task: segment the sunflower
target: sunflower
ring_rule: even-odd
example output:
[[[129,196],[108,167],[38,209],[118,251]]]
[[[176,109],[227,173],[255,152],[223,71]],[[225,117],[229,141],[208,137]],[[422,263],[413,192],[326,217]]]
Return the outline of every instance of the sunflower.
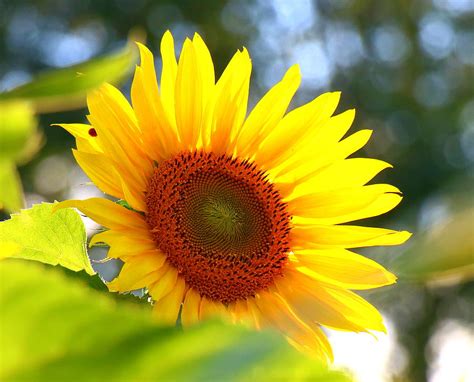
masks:
[[[236,323],[247,323],[256,328],[272,327],[278,329],[297,348],[324,360],[332,358],[331,347],[321,327],[358,332],[385,331],[382,317],[375,308],[352,291],[375,288],[394,283],[396,277],[374,261],[352,252],[352,248],[402,244],[410,236],[409,232],[342,224],[386,213],[401,201],[400,190],[388,184],[366,184],[382,170],[391,166],[383,161],[363,158],[347,158],[366,144],[372,131],[362,130],[344,138],[355,116],[354,109],[334,115],[341,94],[337,92],[326,93],[287,113],[287,109],[301,81],[298,65],[291,67],[277,84],[267,92],[247,116],[251,62],[247,49],[238,50],[216,82],[211,54],[199,34],[185,41],[177,62],[172,34],[166,31],[161,42],[162,72],[158,87],[153,55],[145,46],[138,44],[141,63],[136,68],[131,89],[131,106],[119,90],[107,83],[87,96],[89,124],[62,124],[76,139],[75,160],[101,191],[124,202],[119,203],[103,198],[63,201],[58,207],[74,207],[108,229],[93,236],[90,244],[106,243],[109,247],[108,258],[120,258],[124,264],[118,276],[107,285],[110,291],[123,293],[145,287],[153,302],[153,313],[160,322],[174,324],[179,318],[185,326],[216,315]]]

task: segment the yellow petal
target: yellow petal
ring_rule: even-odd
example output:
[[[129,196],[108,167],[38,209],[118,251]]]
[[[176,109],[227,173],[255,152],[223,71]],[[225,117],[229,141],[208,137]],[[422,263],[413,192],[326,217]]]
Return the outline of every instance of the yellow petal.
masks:
[[[288,113],[268,135],[263,141],[256,155],[255,160],[258,164],[266,168],[271,168],[283,162],[291,155],[298,155],[294,152],[297,142],[311,140],[310,135],[315,134],[315,131],[321,129],[329,119],[334,112],[338,104],[340,97],[339,91],[333,93],[326,93],[318,97],[311,102],[304,105]]]
[[[332,226],[314,225],[300,225],[293,228],[290,233],[292,244],[297,248],[307,248],[309,247],[322,249],[334,247],[343,248],[356,248],[372,246],[398,245],[404,243],[412,235],[406,231],[396,231],[388,229],[345,225]]]
[[[148,232],[148,228],[147,224],[141,215],[117,204],[109,200],[101,198],[92,198],[85,200],[69,200],[58,203],[55,207],[54,210],[71,207],[76,208],[98,223],[108,228],[128,231],[132,229]]]
[[[325,361],[333,358],[331,347],[325,335],[317,326],[313,325],[311,327],[298,317],[284,299],[278,293],[266,291],[258,295],[255,299],[255,303],[260,313],[260,320],[263,326],[268,326],[273,327],[279,330],[288,338],[289,342],[300,350],[318,358],[319,359]]]
[[[302,217],[309,224],[337,224],[380,215],[389,211],[399,204],[402,198],[400,192],[396,187],[385,184],[379,184],[331,191],[316,192],[311,194],[298,197],[288,201],[289,211],[291,215]],[[299,221],[294,219],[295,224]]]
[[[351,158],[344,160],[338,161],[314,174],[306,177],[304,183],[300,182],[298,187],[292,195],[294,197],[311,193],[358,187],[365,185],[384,169],[393,167],[389,164],[379,160],[367,158]]]
[[[281,120],[287,109],[292,98],[300,84],[301,78],[299,67],[295,64],[287,72],[281,81],[268,91],[252,110],[245,122],[236,139],[236,151],[238,156],[242,158],[249,158],[257,151],[260,144]]]
[[[92,102],[90,109],[91,115],[95,115],[96,120],[100,120],[100,130],[106,130],[115,136],[115,137],[126,149],[132,162],[138,165],[142,165],[144,169],[150,162],[142,147],[142,137],[134,111],[125,97],[118,89],[109,84],[104,84],[95,92],[96,103]],[[100,135],[100,131],[98,131],[98,136]]]
[[[142,288],[156,281],[157,272],[162,266],[164,262],[164,256],[142,255],[140,256],[135,256],[129,259],[124,264],[118,276],[113,280],[106,284],[111,292],[127,292]]]
[[[386,333],[386,329],[383,322],[383,318],[376,308],[364,299],[353,292],[346,289],[338,288],[332,288],[329,286],[325,286],[324,289],[327,294],[321,298],[334,306],[337,302],[338,307],[345,317],[348,317],[351,321],[355,322],[369,330],[373,330]]]
[[[163,105],[169,121],[174,128],[176,128],[175,101],[175,91],[177,72],[177,65],[174,47],[174,41],[170,31],[166,31],[162,38],[160,47],[163,65],[162,66],[162,71],[160,84],[161,88],[161,94]]]
[[[143,153],[138,153],[143,149],[137,148],[137,144],[129,143],[136,137],[129,137],[130,132],[126,133],[122,124],[118,124],[118,119],[110,109],[109,104],[110,102],[104,98],[104,92],[96,90],[89,93],[87,99],[88,106],[91,114],[87,117],[97,131],[97,137],[104,152],[104,154],[115,161],[117,171],[130,183],[135,183],[137,188],[145,190],[146,188],[147,177],[152,169],[152,164],[151,159],[146,159]]]
[[[325,362],[329,361],[333,363],[334,357],[331,346],[325,333],[321,329],[321,328],[314,323],[306,326],[310,327],[310,332],[308,333],[307,329],[303,331],[295,333],[290,336],[286,336],[287,341],[299,351],[307,354]]]
[[[133,187],[133,184],[128,184],[124,179],[119,177],[123,194],[123,197],[134,210],[138,211],[147,212],[147,207],[145,199],[145,193],[137,188]]]
[[[284,182],[291,181],[301,184],[317,174],[323,169],[336,162],[343,160],[366,144],[371,134],[371,130],[362,130],[339,142],[340,139],[349,128],[354,118],[355,113],[354,110],[349,110],[338,115],[332,117],[319,129],[293,147],[293,155],[276,167],[268,170],[272,177],[278,182]]]
[[[79,137],[84,139],[88,139],[92,138],[88,132],[92,127],[91,125],[78,123],[74,123],[72,124],[62,124],[52,125],[55,126],[59,126],[63,128],[76,138]]]
[[[207,120],[205,114],[205,109],[214,84],[213,68],[209,68],[209,60],[207,59],[208,53],[204,43],[200,44],[200,38],[196,37],[196,44],[188,39],[185,40],[179,60],[176,81],[175,97],[176,119],[177,127],[182,149],[194,149],[196,145],[205,121]],[[201,74],[196,77],[196,71]]]
[[[360,332],[366,332],[370,330],[385,331],[382,315],[369,303],[354,293],[342,288],[318,281],[298,271],[288,268],[286,272],[285,277],[276,282],[278,290],[287,300],[289,304],[303,320],[316,322],[328,327],[340,330]]]
[[[216,301],[210,300],[203,296],[201,300],[200,311],[200,320],[211,318],[218,318],[223,319],[227,318],[227,310],[225,306],[221,303]]]
[[[147,152],[153,160],[162,160],[167,158],[164,139],[158,139],[163,125],[166,125],[166,120],[164,120],[164,114],[160,115],[156,112],[159,94],[156,87],[156,96],[151,85],[149,90],[145,90],[145,76],[142,67],[137,66],[135,72],[131,88],[131,96],[133,107],[137,117],[140,128],[143,133],[143,142]]]
[[[207,129],[203,131],[203,139],[204,147],[218,154],[224,153],[233,154],[235,136],[242,126],[247,110],[250,77],[252,68],[250,58],[247,51],[244,48],[242,52],[238,51],[231,60],[217,83],[212,104],[208,106],[213,108],[213,112],[209,112],[210,116],[212,117]]]
[[[76,123],[78,124],[56,124],[63,128],[67,131],[77,139],[82,139],[88,142],[95,152],[102,152],[102,148],[100,146],[99,141],[96,137],[92,136],[89,131],[94,128],[90,125]]]
[[[321,299],[324,295],[321,287],[309,290],[304,286],[298,276],[290,277],[288,271],[284,280],[280,280],[275,283],[278,290],[295,312],[303,321],[318,323],[327,327],[340,330],[359,332],[366,332],[364,326],[354,323],[334,306],[324,300]]]
[[[370,259],[347,250],[343,249],[320,250],[316,249],[310,249],[306,250],[296,250],[294,254],[297,260],[297,265],[308,268],[310,272],[301,271],[314,278],[341,287],[351,289],[369,289],[392,284],[396,282],[396,276],[391,273],[379,264]]]
[[[402,199],[401,195],[394,192],[388,192],[378,196],[372,203],[361,209],[352,213],[349,213],[332,218],[316,219],[312,220],[312,223],[321,224],[336,224],[349,222],[372,217],[381,215],[386,213],[390,211],[396,207],[400,203]]]
[[[229,303],[228,309],[231,313],[233,319],[233,323],[248,324],[250,323],[251,315],[249,311],[248,306],[246,300],[238,300],[234,302],[230,304]]]
[[[134,111],[125,97],[117,88],[105,82],[98,90],[103,98],[106,107],[113,113],[110,117],[119,122],[124,134],[131,137],[139,135],[141,131],[138,126],[136,117]],[[129,142],[132,146],[138,146],[137,141],[133,142]],[[137,152],[142,153],[139,146]]]
[[[78,164],[95,185],[103,192],[118,198],[123,198],[123,192],[120,183],[120,178],[111,161],[103,155],[83,152],[77,150],[73,150],[73,154]]]
[[[341,113],[330,118],[330,119],[324,127],[324,130],[320,130],[318,135],[323,143],[321,144],[325,145],[330,144],[334,142],[339,142],[349,130],[355,118],[356,113],[355,109],[350,109]],[[304,142],[303,144],[310,146],[310,144],[316,142]],[[322,146],[321,145],[318,141],[318,146]]]
[[[131,90],[132,103],[140,125],[143,135],[143,142],[147,151],[155,160],[166,159],[176,151],[178,139],[176,129],[168,117],[162,99],[159,94],[154,63],[153,56],[151,52],[145,46],[138,44],[140,50],[141,62],[140,66],[136,68]],[[173,114],[173,122],[175,118]]]
[[[84,138],[77,137],[76,140],[76,144],[77,150],[86,153],[88,153],[97,155],[104,154],[100,151],[99,151],[93,147],[90,140],[82,139]],[[105,155],[102,155],[103,158],[106,158]]]
[[[202,91],[203,103],[205,107],[205,105],[211,96],[212,94],[215,83],[215,78],[214,65],[208,48],[203,40],[199,34],[195,33],[193,37],[192,42],[196,56],[196,60],[197,64],[195,70],[201,78],[202,84]]]
[[[159,272],[157,276],[157,282],[149,288],[149,293],[152,297],[154,301],[158,301],[171,292],[176,285],[178,280],[178,273],[176,269],[172,266],[166,263]]]
[[[173,289],[165,296],[158,301],[156,301],[153,307],[153,314],[157,321],[164,324],[173,325],[176,323],[185,292],[185,283],[184,278],[178,277],[177,281]]]
[[[193,288],[189,288],[186,294],[183,305],[181,316],[181,321],[184,326],[189,326],[198,322],[199,321],[200,311],[201,298],[200,294],[196,292]]]
[[[154,241],[146,235],[120,231],[108,230],[94,235],[90,241],[89,246],[93,246],[99,243],[105,243],[109,245],[108,257],[113,258],[122,258],[141,254],[144,252],[159,252]]]
[[[261,313],[255,301],[255,298],[248,298],[246,301],[246,306],[247,304],[249,314],[253,322],[254,326],[257,330],[261,330],[263,329],[262,325]]]
[[[373,130],[363,129],[353,134],[339,142],[338,146],[338,150],[342,151],[342,157],[345,158],[361,149],[361,148],[365,146],[372,136]]]

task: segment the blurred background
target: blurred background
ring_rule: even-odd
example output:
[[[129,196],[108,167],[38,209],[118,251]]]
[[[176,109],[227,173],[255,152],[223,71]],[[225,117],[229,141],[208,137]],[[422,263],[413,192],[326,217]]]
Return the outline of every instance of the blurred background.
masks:
[[[331,332],[336,367],[348,370],[363,382],[404,381],[474,381],[474,282],[474,45],[474,2],[470,0],[375,1],[333,0],[271,0],[183,1],[116,0],[112,1],[0,0],[0,92],[5,93],[30,81],[44,71],[71,66],[125,48],[130,30],[145,31],[148,47],[157,54],[156,65],[160,69],[159,43],[164,30],[171,29],[180,50],[183,39],[197,31],[203,36],[213,56],[218,75],[238,48],[246,46],[254,60],[250,106],[294,64],[299,62],[303,76],[302,86],[293,103],[295,107],[326,91],[342,90],[341,110],[356,107],[357,115],[353,130],[369,128],[374,130],[373,138],[359,156],[375,157],[392,163],[395,167],[378,176],[378,181],[393,183],[405,193],[404,201],[394,212],[363,224],[380,224],[390,228],[410,230],[415,235],[405,246],[361,251],[399,274],[399,284],[363,295],[382,310],[390,332],[377,341],[368,335]],[[84,122],[87,109],[41,107],[36,114],[41,135],[34,143],[36,154],[18,162],[27,207],[37,202],[92,197],[100,194],[74,162],[71,151],[75,141],[65,131],[50,124]],[[128,96],[131,75],[123,77],[120,86]],[[98,228],[89,221],[87,225],[89,234]],[[114,269],[103,269],[107,278]],[[9,216],[5,208],[2,218]]]

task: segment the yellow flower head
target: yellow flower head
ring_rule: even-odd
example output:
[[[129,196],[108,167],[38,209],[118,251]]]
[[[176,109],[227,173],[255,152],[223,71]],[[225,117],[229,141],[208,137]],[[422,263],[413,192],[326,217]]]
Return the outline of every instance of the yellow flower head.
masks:
[[[111,246],[107,257],[120,259],[125,263],[118,277],[108,284],[110,291],[125,292],[145,287],[153,301],[154,314],[161,322],[176,323],[179,313],[184,326],[215,315],[254,326],[278,328],[297,348],[323,359],[332,358],[331,349],[321,326],[350,331],[384,331],[382,317],[374,307],[350,290],[370,289],[394,283],[395,276],[376,263],[349,250],[360,247],[402,244],[410,235],[406,232],[341,224],[382,214],[394,208],[401,200],[399,189],[387,184],[365,185],[389,164],[379,160],[347,157],[365,145],[372,132],[363,130],[344,138],[354,118],[354,109],[333,116],[340,97],[339,93],[327,93],[286,114],[287,108],[301,81],[298,66],[291,67],[279,83],[270,89],[247,116],[251,61],[246,49],[236,53],[216,83],[210,52],[199,35],[185,41],[177,63],[172,35],[166,32],[161,43],[162,68],[160,86],[157,81],[152,53],[140,43],[141,64],[136,68],[131,91],[132,106],[116,88],[107,84],[88,96],[89,124],[61,125],[75,136],[77,145],[73,155],[91,180],[105,193],[126,201],[131,209],[103,198],[65,201],[60,206],[76,208],[109,229],[94,236],[90,244],[105,243]]]

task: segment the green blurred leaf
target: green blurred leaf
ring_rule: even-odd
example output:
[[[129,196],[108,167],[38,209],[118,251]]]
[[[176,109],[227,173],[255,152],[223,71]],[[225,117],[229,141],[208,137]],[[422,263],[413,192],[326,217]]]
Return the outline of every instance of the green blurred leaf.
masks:
[[[268,332],[259,333],[233,326],[225,326],[216,322],[210,322],[184,330],[177,328],[160,328],[153,323],[148,305],[142,308],[125,303],[117,304],[107,295],[97,292],[53,269],[49,269],[39,264],[8,260],[0,263],[0,277],[3,286],[0,291],[1,319],[1,345],[4,350],[0,364],[0,380],[5,381],[97,381],[269,381],[280,380],[303,381],[350,381],[349,377],[339,372],[329,371],[316,362],[295,351],[278,335]]]
[[[8,211],[17,211],[21,209],[23,205],[23,194],[21,182],[14,162],[0,159],[0,209],[4,209]]]
[[[10,101],[8,102],[0,102],[0,158],[16,161],[20,158],[23,151],[27,145],[28,140],[36,132],[37,123],[33,109],[29,103],[24,101]]]
[[[41,136],[37,131],[37,121],[34,115],[34,111],[29,102],[23,101],[8,101],[0,103],[0,208],[11,212],[19,210],[23,205],[23,194],[21,182],[16,169],[16,163],[27,160],[36,152],[40,145],[41,140]]]
[[[418,242],[394,264],[397,269],[396,273],[401,278],[419,281],[437,281],[449,283],[450,281],[457,282],[461,280],[469,280],[474,278],[474,208],[470,207],[453,215],[450,219],[439,224],[423,236],[418,235]]]
[[[85,106],[87,92],[99,86],[105,82],[115,84],[121,81],[132,69],[136,63],[138,58],[137,49],[133,42],[131,41],[119,52],[91,60],[66,68],[45,72],[32,81],[9,91],[0,94],[0,100],[11,99],[29,99],[37,112],[54,112],[79,108]],[[131,39],[142,40],[141,36],[132,36]]]
[[[42,203],[31,208],[12,215],[11,219],[0,222],[0,243],[14,243],[21,247],[20,251],[12,255],[12,257],[39,261],[48,264],[63,266],[74,271],[84,270],[89,274],[95,274],[88,257],[86,247],[86,233],[84,225],[79,215],[72,209],[61,209],[54,213],[52,212],[54,204]]]

